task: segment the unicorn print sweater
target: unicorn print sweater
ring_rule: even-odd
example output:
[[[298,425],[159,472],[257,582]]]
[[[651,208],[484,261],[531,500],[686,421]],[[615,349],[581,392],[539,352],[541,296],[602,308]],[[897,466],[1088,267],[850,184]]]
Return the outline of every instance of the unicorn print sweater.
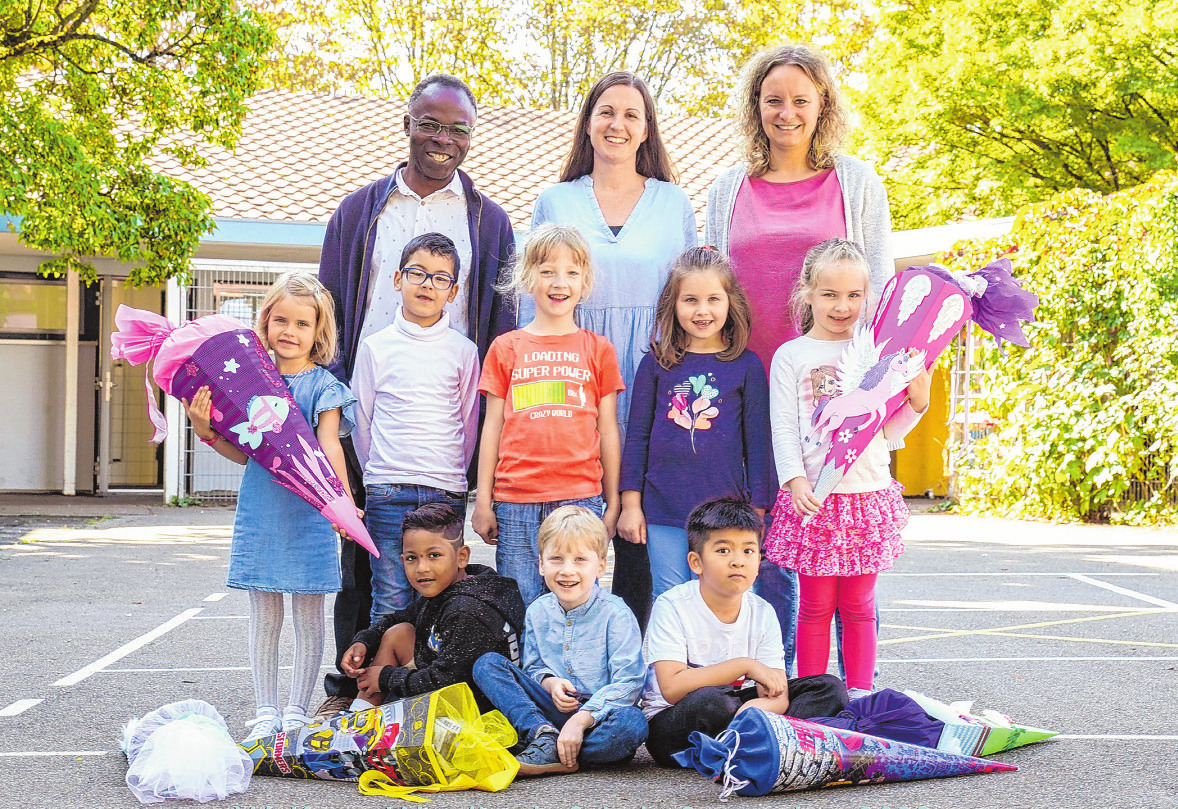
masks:
[[[779,485],[784,486],[793,478],[805,476],[813,485],[825,460],[826,448],[811,432],[814,411],[838,394],[838,367],[840,358],[851,340],[827,341],[801,336],[782,345],[774,354],[770,372],[770,415],[773,447]],[[903,438],[919,420],[919,416],[906,402],[875,436],[835,489],[834,493],[858,493],[882,490],[890,483],[889,451],[903,447]]]

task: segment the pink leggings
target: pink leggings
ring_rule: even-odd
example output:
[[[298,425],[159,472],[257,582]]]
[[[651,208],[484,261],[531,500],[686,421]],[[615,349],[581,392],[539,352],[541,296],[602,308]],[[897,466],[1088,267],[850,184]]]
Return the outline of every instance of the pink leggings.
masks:
[[[800,598],[797,638],[797,660],[799,677],[826,673],[830,649],[830,626],[836,606],[842,619],[844,662],[847,688],[871,689],[876,659],[875,599],[874,595],[877,573],[854,576],[814,576],[799,574]]]

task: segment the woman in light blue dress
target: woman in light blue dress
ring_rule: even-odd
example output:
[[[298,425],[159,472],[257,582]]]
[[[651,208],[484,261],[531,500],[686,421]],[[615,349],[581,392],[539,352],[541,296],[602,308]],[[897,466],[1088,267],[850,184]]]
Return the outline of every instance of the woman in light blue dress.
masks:
[[[580,108],[572,145],[558,183],[539,194],[532,217],[532,228],[548,222],[576,227],[590,244],[595,281],[592,295],[578,309],[579,326],[607,337],[614,345],[627,390],[618,396],[618,417],[623,440],[629,412],[630,390],[639,362],[649,346],[654,325],[655,305],[673,259],[697,244],[697,227],[693,208],[687,195],[675,182],[677,176],[658,130],[653,99],[645,83],[632,73],[621,71],[607,74],[594,85]],[[615,538],[615,564],[612,590],[629,604],[644,629],[650,611],[651,588],[646,546]],[[533,302],[525,298],[520,305],[520,323],[531,322]]]

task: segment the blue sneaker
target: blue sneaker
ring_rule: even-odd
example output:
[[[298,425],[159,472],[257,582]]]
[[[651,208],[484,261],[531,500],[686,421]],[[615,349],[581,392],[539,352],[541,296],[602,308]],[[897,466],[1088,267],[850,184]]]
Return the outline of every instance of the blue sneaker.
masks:
[[[558,732],[555,727],[549,725],[540,727],[528,745],[516,758],[520,765],[518,777],[526,777],[575,772],[579,766],[566,767],[560,760],[558,750]]]

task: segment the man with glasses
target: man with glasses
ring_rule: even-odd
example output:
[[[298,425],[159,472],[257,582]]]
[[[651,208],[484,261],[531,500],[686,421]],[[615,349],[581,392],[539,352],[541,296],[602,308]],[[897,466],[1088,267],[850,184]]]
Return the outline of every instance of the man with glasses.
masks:
[[[333,296],[340,333],[339,352],[330,370],[343,381],[350,382],[361,341],[392,324],[403,299],[396,282],[402,250],[416,236],[433,231],[452,239],[458,256],[458,281],[445,308],[451,327],[475,343],[481,360],[495,337],[515,327],[512,306],[493,288],[503,267],[510,266],[514,253],[514,236],[505,210],[476,189],[470,177],[459,169],[467,153],[476,123],[477,106],[471,90],[462,80],[444,73],[425,77],[412,91],[402,125],[409,141],[408,157],[393,173],[346,196],[328,224],[321,256],[319,278]],[[337,664],[357,633],[369,624],[371,604],[370,570],[367,554],[345,541],[342,558],[344,589],[336,598],[334,616]],[[347,707],[356,692],[355,680],[333,672],[324,679],[328,697],[316,717],[329,716]],[[349,443],[345,442],[352,480],[363,480]]]

